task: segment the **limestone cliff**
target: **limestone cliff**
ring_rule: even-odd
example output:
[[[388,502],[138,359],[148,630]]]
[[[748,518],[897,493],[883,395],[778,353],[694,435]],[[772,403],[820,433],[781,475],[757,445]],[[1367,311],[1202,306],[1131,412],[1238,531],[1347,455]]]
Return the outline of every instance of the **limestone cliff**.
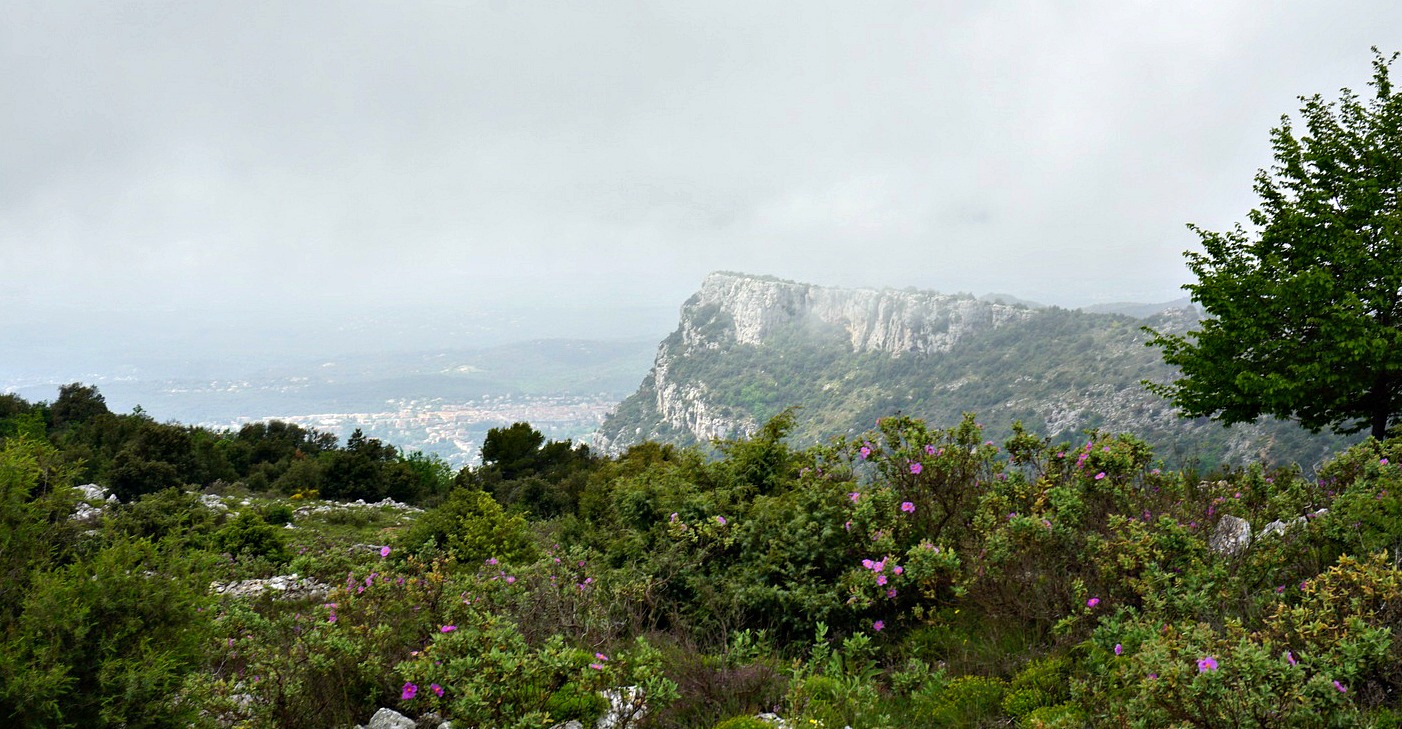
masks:
[[[1170,462],[1246,462],[1263,455],[1287,453],[1308,460],[1334,446],[1326,439],[1312,438],[1290,424],[1265,422],[1224,430],[1214,422],[1180,420],[1167,404],[1142,388],[1142,380],[1167,381],[1175,375],[1144,342],[1143,323],[1167,331],[1186,332],[1198,319],[1191,307],[1158,313],[1147,319],[1010,304],[927,291],[834,288],[725,272],[711,274],[681,308],[679,328],[661,343],[652,369],[637,392],[608,417],[595,435],[596,445],[612,452],[646,439],[685,444],[746,435],[786,406],[800,406],[794,440],[812,443],[865,430],[879,417],[902,411],[941,426],[953,425],[964,411],[978,412],[993,439],[1004,436],[1015,419],[1046,436],[1071,438],[1087,428],[1132,432],[1142,437]]]

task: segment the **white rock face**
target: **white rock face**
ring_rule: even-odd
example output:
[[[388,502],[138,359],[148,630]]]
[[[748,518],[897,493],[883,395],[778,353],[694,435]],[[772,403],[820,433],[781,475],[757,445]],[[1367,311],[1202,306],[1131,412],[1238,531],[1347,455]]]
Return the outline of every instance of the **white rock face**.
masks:
[[[291,600],[309,598],[323,599],[329,592],[329,586],[318,582],[310,578],[303,578],[294,573],[289,575],[280,575],[264,579],[252,579],[224,583],[218,582],[211,583],[211,592],[218,595],[235,598],[251,598],[267,593],[274,593],[278,599]]]
[[[895,357],[909,352],[930,353],[949,351],[964,336],[1026,318],[1033,313],[1027,309],[934,292],[834,288],[731,273],[714,273],[706,277],[699,292],[683,305],[679,333],[662,344],[644,387],[655,394],[655,409],[669,428],[690,433],[700,442],[752,434],[759,425],[748,415],[713,403],[704,384],[676,378],[671,374],[676,362],[690,353],[733,346],[763,344],[776,333],[808,330],[842,338],[854,352],[885,352]],[[595,445],[606,451],[614,449],[608,435],[601,432],[595,436]],[[620,440],[631,441],[628,434],[620,434]]]
[[[596,724],[596,729],[619,729],[633,726],[648,713],[641,690],[638,686],[624,686],[602,690],[600,694],[609,702],[609,708]]]
[[[740,344],[760,344],[776,329],[798,325],[825,325],[839,327],[846,333],[853,351],[881,351],[889,353],[949,351],[962,336],[1026,318],[1032,311],[997,303],[934,292],[835,288],[729,273],[713,273],[706,277],[699,292],[683,307],[683,343],[688,346],[709,346],[715,339],[687,327],[687,309],[694,314],[715,308],[732,319],[731,335]]]
[[[416,729],[416,722],[409,718],[397,712],[387,708],[381,708],[374,714],[369,723],[364,729]]]
[[[79,492],[81,501],[77,505],[75,511],[69,518],[75,521],[87,521],[98,518],[110,507],[119,503],[119,499],[114,495],[110,495],[107,489],[97,484],[86,484],[73,487]]]
[[[1220,519],[1209,538],[1209,546],[1214,552],[1228,556],[1236,556],[1248,548],[1252,540],[1252,527],[1248,521],[1231,515],[1225,515]]]

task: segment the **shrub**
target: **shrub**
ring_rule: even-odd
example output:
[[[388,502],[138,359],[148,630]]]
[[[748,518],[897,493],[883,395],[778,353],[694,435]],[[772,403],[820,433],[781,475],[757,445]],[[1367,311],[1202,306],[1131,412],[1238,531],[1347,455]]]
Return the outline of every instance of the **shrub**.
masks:
[[[421,515],[399,541],[399,546],[408,553],[417,553],[427,550],[445,550],[463,563],[474,564],[493,557],[511,563],[525,563],[535,559],[536,550],[524,517],[517,515],[507,515],[493,498],[483,491],[459,488],[453,491],[445,503]]]
[[[272,526],[250,510],[246,510],[213,534],[213,543],[216,549],[238,560],[250,560],[262,558],[276,565],[285,564],[288,559],[288,554],[280,530]]]

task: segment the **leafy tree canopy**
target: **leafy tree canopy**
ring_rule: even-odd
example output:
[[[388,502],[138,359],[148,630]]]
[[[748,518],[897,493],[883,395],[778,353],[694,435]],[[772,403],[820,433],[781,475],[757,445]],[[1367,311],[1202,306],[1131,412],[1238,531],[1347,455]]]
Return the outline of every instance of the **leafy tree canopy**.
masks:
[[[1345,88],[1336,104],[1315,96],[1301,98],[1306,134],[1298,136],[1288,115],[1271,134],[1276,164],[1257,173],[1254,187],[1262,203],[1247,216],[1255,230],[1248,232],[1239,225],[1224,234],[1189,226],[1200,236],[1204,251],[1184,254],[1199,282],[1185,287],[1208,314],[1199,330],[1183,336],[1153,333],[1166,362],[1180,368],[1179,380],[1149,387],[1172,400],[1185,416],[1211,416],[1227,424],[1253,421],[1263,415],[1294,419],[1315,432],[1327,427],[1344,434],[1367,429],[1380,440],[1402,412],[1402,95],[1394,94],[1388,71],[1397,54],[1386,58],[1374,47],[1373,97],[1365,102]]]

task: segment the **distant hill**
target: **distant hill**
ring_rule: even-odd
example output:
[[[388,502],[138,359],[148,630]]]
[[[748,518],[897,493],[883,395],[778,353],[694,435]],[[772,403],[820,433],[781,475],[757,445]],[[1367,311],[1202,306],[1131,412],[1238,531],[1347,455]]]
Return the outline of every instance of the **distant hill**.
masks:
[[[1089,428],[1131,432],[1147,440],[1167,463],[1209,466],[1265,459],[1310,465],[1342,445],[1339,437],[1312,435],[1293,424],[1269,420],[1227,429],[1206,419],[1181,420],[1163,400],[1145,391],[1140,380],[1169,381],[1175,374],[1145,342],[1141,325],[1177,332],[1190,330],[1197,319],[1196,309],[1164,305],[1146,318],[996,301],[933,292],[832,288],[733,273],[708,275],[699,291],[684,304],[678,329],[660,343],[652,370],[594,436],[601,447],[616,449],[648,439],[684,444],[745,434],[788,406],[800,406],[793,438],[801,444],[866,430],[879,418],[899,411],[944,426],[955,424],[965,410],[977,413],[991,440],[1006,437],[1015,419],[1043,435],[1072,440]]]
[[[1116,314],[1138,318],[1147,318],[1165,312],[1186,309],[1197,309],[1188,296],[1173,301],[1155,304],[1151,304],[1128,302],[1121,302],[1091,305],[1079,308],[1082,311],[1099,314]]]

